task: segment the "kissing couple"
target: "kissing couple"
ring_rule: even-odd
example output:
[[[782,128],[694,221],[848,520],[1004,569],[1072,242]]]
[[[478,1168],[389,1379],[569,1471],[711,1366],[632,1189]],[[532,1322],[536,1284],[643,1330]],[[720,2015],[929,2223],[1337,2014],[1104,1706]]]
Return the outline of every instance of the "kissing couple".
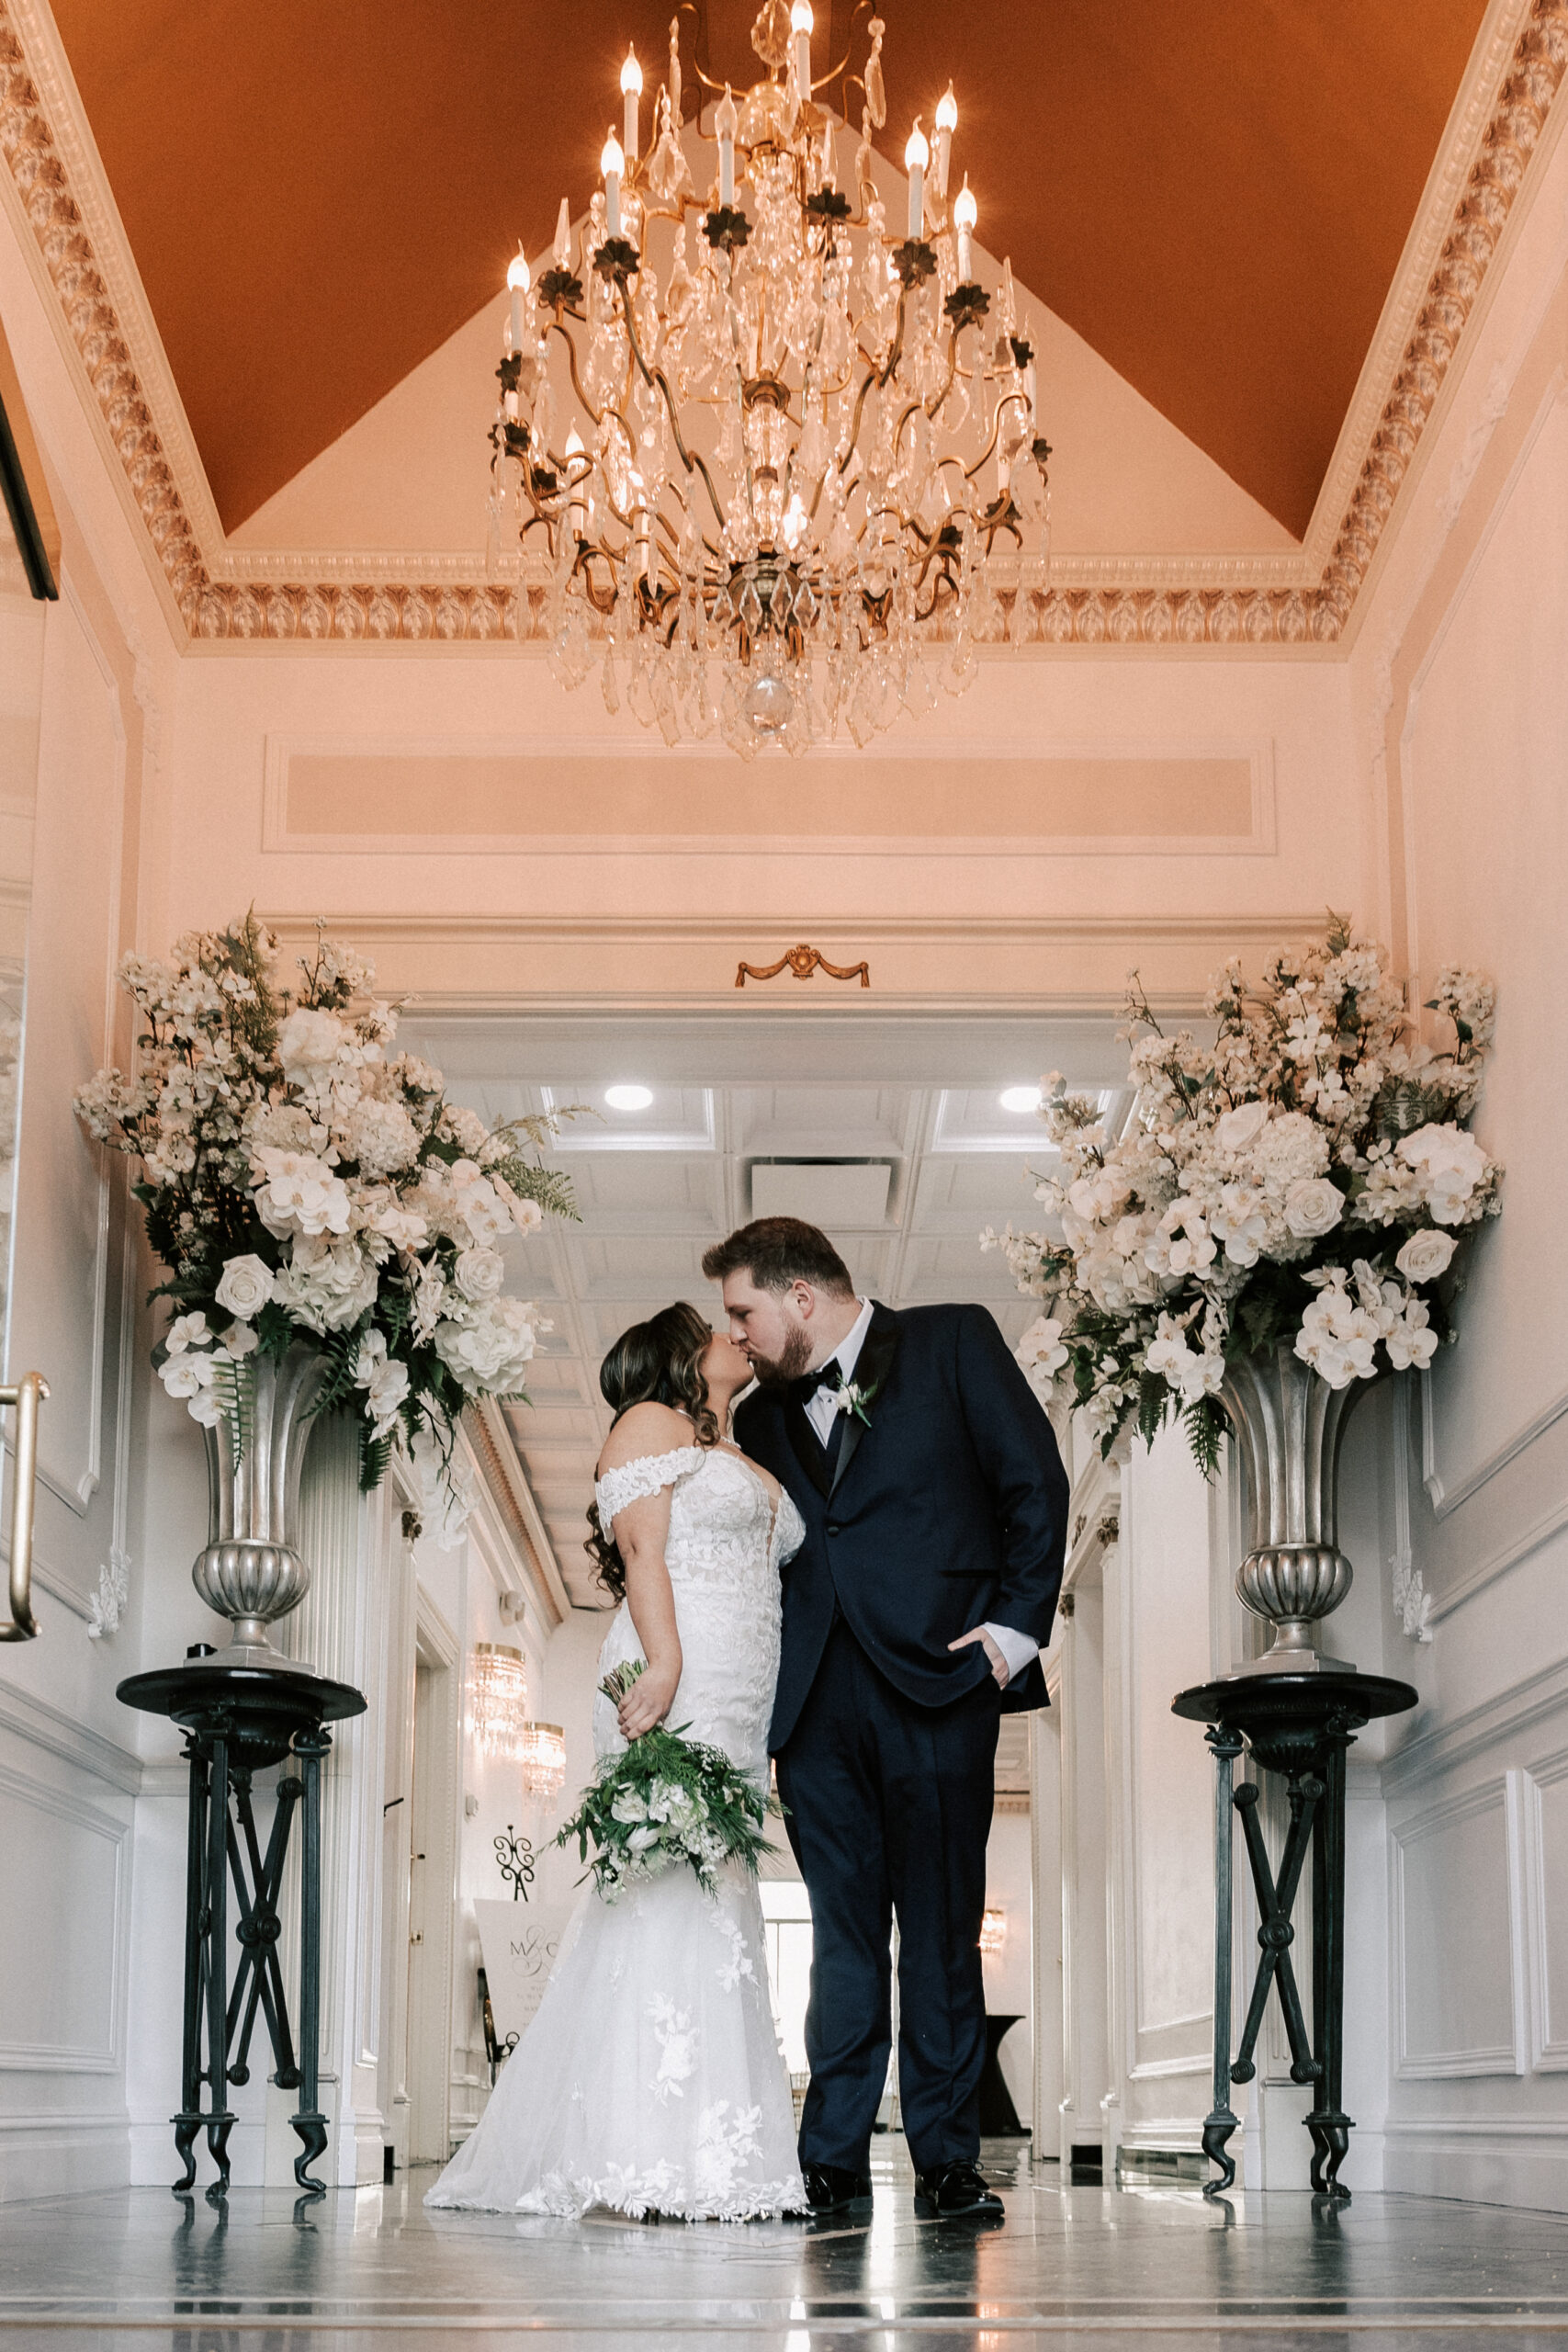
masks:
[[[869,2145],[891,2052],[891,1928],[898,1926],[898,2093],[923,2215],[999,2217],[1002,2205],[979,2171],[978,2089],[987,2042],[979,1943],[999,1714],[1047,1703],[1038,1650],[1048,1638],[1064,1564],[1067,1486],[1050,1423],[987,1311],[971,1304],[891,1310],[859,1297],[839,1252],[817,1227],[782,1216],[751,1223],[705,1254],[704,1273],[722,1285],[726,1329],[677,1303],[624,1334],[604,1361],[600,1385],[616,1416],[599,1463],[589,1546],[618,1606],[600,1657],[600,1671],[646,1662],[619,1702],[595,1700],[594,1748],[604,1758],[663,1721],[723,1751],[762,1791],[773,1754],[789,1839],[809,1896],[815,1949],[805,2036],[810,2073],[798,2143],[770,1999],[756,1880],[731,1863],[709,1894],[688,1868],[670,1868],[608,1902],[591,1886],[575,1914],[536,2018],[502,2072],[486,2111],[427,2198],[427,2204],[577,2216],[593,2207],[694,2220],[840,2215],[870,2199]]]

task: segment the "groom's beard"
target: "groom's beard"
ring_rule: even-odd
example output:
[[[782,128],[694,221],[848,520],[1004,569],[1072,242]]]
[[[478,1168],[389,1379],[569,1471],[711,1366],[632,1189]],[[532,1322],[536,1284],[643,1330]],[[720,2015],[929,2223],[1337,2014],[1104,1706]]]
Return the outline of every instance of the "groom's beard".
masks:
[[[763,1386],[773,1388],[784,1387],[807,1371],[812,1351],[811,1335],[804,1329],[795,1329],[789,1332],[780,1355],[773,1360],[754,1354],[750,1360],[757,1378]]]

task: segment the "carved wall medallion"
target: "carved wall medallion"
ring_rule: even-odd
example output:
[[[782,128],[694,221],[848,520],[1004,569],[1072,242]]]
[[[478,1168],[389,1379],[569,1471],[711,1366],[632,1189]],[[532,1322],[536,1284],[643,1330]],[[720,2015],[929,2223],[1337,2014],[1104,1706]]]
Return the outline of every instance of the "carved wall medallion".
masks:
[[[508,585],[460,575],[431,580],[233,579],[216,523],[202,482],[198,529],[166,449],[51,123],[22,31],[41,49],[46,39],[28,0],[0,0],[0,148],[81,366],[175,605],[191,637],[207,640],[265,639],[386,642],[542,640],[547,583],[525,573]],[[998,572],[998,633],[1015,644],[1238,645],[1334,643],[1343,632],[1568,68],[1568,0],[1532,0],[1418,311],[1371,434],[1330,550],[1314,584],[1269,585],[1264,560],[1219,587],[1151,574],[1115,587],[1049,585],[1028,571]],[[181,451],[178,462],[189,486],[195,453]]]

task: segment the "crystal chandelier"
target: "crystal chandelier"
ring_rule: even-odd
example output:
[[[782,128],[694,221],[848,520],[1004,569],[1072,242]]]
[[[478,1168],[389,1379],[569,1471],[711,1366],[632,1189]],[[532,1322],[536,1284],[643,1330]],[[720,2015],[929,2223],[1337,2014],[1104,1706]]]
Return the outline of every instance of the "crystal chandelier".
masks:
[[[565,1782],[566,1749],[563,1727],[539,1721],[530,1721],[524,1724],[519,1758],[523,1788],[527,1794],[547,1796],[558,1793]]]
[[[475,1737],[481,1754],[507,1760],[520,1759],[529,1711],[525,1664],[521,1650],[510,1645],[481,1643],[475,1645],[471,1683],[472,1724]]]
[[[676,742],[716,733],[746,757],[771,742],[798,753],[841,729],[862,746],[905,710],[917,715],[973,680],[976,644],[1006,636],[992,555],[1031,558],[1043,578],[1048,530],[1047,445],[1037,424],[1033,355],[1021,327],[1009,266],[989,295],[975,275],[976,200],[966,182],[948,198],[957,109],[951,86],[907,142],[908,209],[894,220],[874,178],[873,134],[886,123],[880,17],[870,17],[861,66],[812,81],[810,0],[765,0],[750,35],[765,75],[741,96],[698,75],[713,96],[710,139],[684,121],[677,24],[643,148],[641,67],[631,54],[622,70],[623,129],[604,142],[602,177],[576,244],[563,198],[551,260],[535,288],[521,252],[508,272],[511,300],[492,446],[488,543],[494,569],[514,524],[526,588],[545,597],[554,674],[573,688],[600,662],[604,697]],[[845,129],[858,92],[860,135]]]

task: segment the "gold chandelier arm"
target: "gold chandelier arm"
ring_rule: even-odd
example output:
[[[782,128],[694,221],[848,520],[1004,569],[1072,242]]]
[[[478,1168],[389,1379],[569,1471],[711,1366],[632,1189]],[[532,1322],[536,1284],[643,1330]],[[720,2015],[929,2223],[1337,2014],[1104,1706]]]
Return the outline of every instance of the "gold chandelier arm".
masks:
[[[575,343],[570,332],[562,322],[560,305],[552,320],[550,331],[559,334],[568,349],[570,379],[581,406],[598,427],[603,423],[603,412],[594,408],[582,385],[580,378]]]
[[[727,527],[727,517],[705,460],[687,449],[671,389],[662,368],[649,368],[641,352],[629,300],[623,302],[630,347],[637,368],[650,388],[657,387],[661,396],[676,447],[688,476],[694,470],[701,473],[720,529]]]

